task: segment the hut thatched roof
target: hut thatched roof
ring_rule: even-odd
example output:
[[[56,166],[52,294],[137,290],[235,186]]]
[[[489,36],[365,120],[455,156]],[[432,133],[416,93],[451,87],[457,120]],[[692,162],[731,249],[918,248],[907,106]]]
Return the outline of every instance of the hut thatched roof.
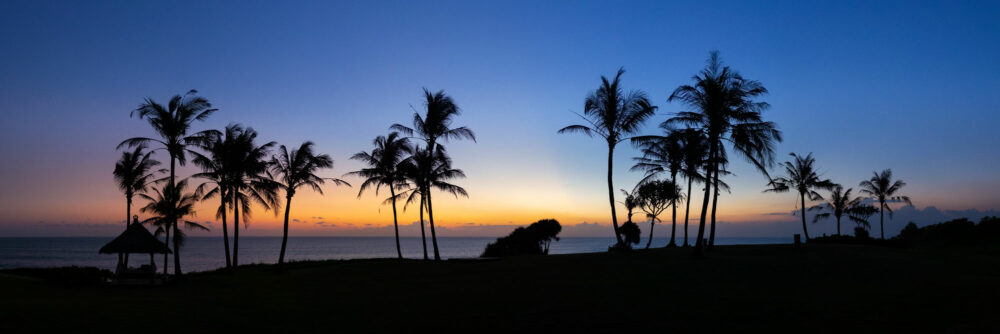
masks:
[[[157,239],[144,227],[140,224],[132,223],[128,228],[112,241],[102,247],[98,252],[102,254],[131,253],[171,253],[170,249],[162,242]]]

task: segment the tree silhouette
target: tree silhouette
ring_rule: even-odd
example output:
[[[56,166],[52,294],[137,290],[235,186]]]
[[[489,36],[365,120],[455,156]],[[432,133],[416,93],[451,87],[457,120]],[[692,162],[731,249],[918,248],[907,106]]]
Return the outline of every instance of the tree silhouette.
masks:
[[[216,217],[221,219],[224,245],[224,252],[227,269],[232,267],[227,220],[227,209],[233,207],[233,180],[238,173],[237,163],[234,159],[235,153],[236,139],[243,130],[238,124],[230,124],[225,128],[223,136],[214,136],[199,145],[205,154],[194,152],[192,161],[203,171],[192,175],[207,181],[198,186],[196,193],[203,193],[202,201],[217,197],[221,200],[216,212]],[[208,187],[212,188],[206,191]]]
[[[621,76],[625,73],[624,69],[619,69],[613,81],[604,76],[600,77],[602,82],[598,89],[587,96],[584,102],[584,113],[580,116],[590,125],[571,125],[560,129],[557,133],[564,133],[581,132],[591,137],[596,134],[605,140],[608,146],[607,175],[608,194],[614,232],[618,243],[623,244],[623,240],[618,224],[616,215],[612,176],[613,168],[613,154],[616,145],[638,131],[644,122],[654,114],[656,107],[652,105],[644,92],[639,90],[630,91],[626,93],[620,86]]]
[[[466,127],[451,128],[454,117],[458,116],[461,112],[454,100],[442,90],[434,93],[424,88],[425,106],[425,115],[414,112],[412,128],[399,124],[394,124],[389,128],[408,136],[416,136],[426,142],[426,146],[430,159],[436,160],[440,157],[448,158],[443,153],[444,147],[438,142],[439,140],[464,139],[476,140],[474,133]],[[432,242],[434,246],[435,260],[440,259],[436,241],[432,208],[432,196],[430,189],[435,187],[427,187],[420,197],[427,209],[432,235]],[[450,159],[448,164],[450,169]]]
[[[481,257],[495,257],[525,255],[544,255],[549,253],[549,246],[552,240],[559,240],[557,235],[562,230],[560,225],[555,219],[543,219],[531,224],[526,227],[518,227],[507,236],[495,239],[496,241],[488,244],[485,249]]]
[[[884,212],[888,211],[891,219],[894,211],[886,204],[890,201],[902,201],[909,205],[913,205],[909,197],[897,194],[906,183],[901,180],[892,181],[892,173],[891,169],[884,169],[881,173],[873,172],[873,176],[869,180],[863,181],[859,184],[861,193],[869,196],[878,201],[879,204],[878,209],[880,216],[880,238],[884,240]]]
[[[197,229],[208,231],[206,227],[191,221],[183,220],[184,218],[195,214],[194,207],[201,194],[184,192],[187,185],[187,179],[183,179],[175,184],[165,184],[162,190],[156,188],[152,189],[153,195],[141,194],[138,195],[150,202],[140,210],[155,216],[146,219],[143,223],[159,226],[168,232],[171,228],[174,232],[173,244],[174,262],[174,275],[180,277],[182,273],[180,262],[180,251],[186,236],[178,226],[181,222],[186,229]]]
[[[218,130],[207,130],[188,135],[191,125],[195,121],[203,121],[216,111],[208,100],[196,95],[197,90],[191,90],[183,95],[174,95],[168,102],[166,106],[159,104],[149,97],[136,109],[131,112],[130,116],[135,116],[141,119],[146,119],[155,132],[159,135],[160,139],[137,137],[127,139],[118,145],[118,148],[133,147],[150,143],[154,143],[163,146],[154,150],[165,149],[170,156],[169,183],[173,188],[175,184],[175,171],[177,163],[183,167],[186,163],[186,153],[191,151],[187,148],[192,145],[197,145],[210,138],[219,135]],[[165,243],[169,244],[171,229],[166,229]],[[178,232],[176,222],[172,223],[174,235]],[[180,264],[175,251],[175,266]]]
[[[396,190],[406,190],[406,179],[399,167],[401,162],[413,151],[406,138],[400,137],[398,132],[393,132],[386,136],[378,136],[373,142],[375,148],[370,152],[361,152],[354,155],[351,159],[360,161],[368,167],[347,174],[355,175],[366,179],[359,188],[358,197],[360,198],[364,191],[369,188],[374,187],[375,196],[378,196],[379,189],[384,186],[389,189],[391,196],[383,202],[391,203],[393,210],[393,218],[395,238],[398,258],[402,259],[399,235]]]
[[[442,145],[434,152],[418,147],[412,148],[413,153],[402,166],[405,174],[416,182],[416,187],[410,191],[407,204],[413,201],[419,195],[422,205],[426,206],[431,233],[435,260],[440,260],[440,255],[436,239],[436,231],[433,217],[433,207],[430,200],[430,190],[435,189],[453,194],[457,199],[458,196],[469,197],[465,189],[448,181],[466,176],[461,169],[452,169],[451,161]]]
[[[126,200],[126,229],[131,216],[131,210],[133,198],[136,194],[145,192],[155,173],[164,171],[163,170],[155,171],[152,169],[160,163],[150,158],[152,151],[143,153],[145,146],[140,145],[135,147],[133,151],[127,151],[122,153],[121,157],[115,165],[113,175],[118,188],[125,194]]]
[[[810,153],[804,157],[790,152],[795,161],[786,161],[783,165],[785,169],[786,176],[772,179],[769,184],[770,188],[764,192],[785,192],[793,190],[798,194],[801,202],[801,215],[803,230],[806,241],[809,240],[805,216],[806,208],[805,202],[807,198],[812,201],[824,199],[815,189],[823,189],[828,190],[834,188],[835,184],[827,179],[821,179],[819,174],[814,166],[815,160]]]
[[[708,204],[713,188],[719,189],[719,174],[726,155],[724,142],[728,142],[734,149],[767,176],[766,167],[773,164],[775,143],[781,141],[781,134],[774,123],[762,120],[762,112],[770,106],[765,102],[758,102],[754,100],[768,92],[758,81],[745,79],[738,73],[727,66],[723,66],[716,50],[710,54],[707,67],[694,77],[695,83],[691,85],[683,85],[674,90],[667,101],[678,101],[692,107],[695,111],[683,111],[665,122],[665,126],[681,125],[692,127],[704,132],[708,140],[709,152],[706,166],[708,183],[705,188],[698,238],[695,245],[695,256],[701,256],[703,251],[703,241]],[[714,227],[715,217],[713,209],[712,222]]]
[[[862,203],[862,198],[859,197],[851,198],[852,187],[845,190],[841,185],[836,185],[832,188],[829,200],[826,203],[809,208],[810,211],[825,211],[814,216],[813,224],[817,222],[821,219],[833,216],[836,221],[837,235],[841,235],[841,218],[846,214],[850,220],[860,223],[856,220],[863,219],[857,214],[869,208],[874,209],[873,207]],[[867,225],[867,219],[862,222]]]
[[[648,136],[634,137],[631,142],[640,148],[643,155],[632,159],[637,163],[630,169],[634,171],[639,170],[647,172],[640,183],[645,183],[662,174],[668,173],[670,177],[670,182],[676,184],[677,176],[683,169],[684,161],[684,154],[681,139],[683,132],[664,127],[665,136]],[[676,201],[682,198],[675,196],[669,204],[672,208],[672,222],[671,237],[667,247],[676,247]]]
[[[624,200],[620,203],[624,205],[627,210],[627,222],[632,222],[633,213],[634,209],[638,207],[640,199],[638,195],[638,187],[629,192],[624,189],[620,189],[624,196]]]
[[[648,249],[651,244],[653,236],[653,229],[657,220],[659,220],[658,216],[669,206],[673,206],[677,199],[680,192],[676,184],[668,180],[654,180],[643,183],[638,189],[639,205],[646,214],[646,217],[650,219],[650,229],[648,242],[645,248]]]
[[[273,174],[277,180],[277,185],[285,191],[286,199],[282,241],[278,263],[283,265],[285,256],[288,234],[289,219],[291,200],[299,188],[305,186],[310,188],[322,195],[321,185],[328,179],[336,185],[343,185],[350,186],[350,184],[342,180],[334,178],[324,179],[315,174],[318,170],[326,168],[333,168],[333,160],[329,155],[323,154],[316,155],[313,151],[313,145],[312,141],[305,141],[299,148],[289,151],[283,144],[279,147],[277,155],[272,157],[270,165]]]
[[[239,242],[239,231],[241,221],[246,229],[252,214],[252,204],[256,203],[266,211],[273,210],[276,216],[280,205],[278,194],[280,186],[269,172],[270,150],[277,144],[272,141],[259,146],[255,142],[257,134],[254,128],[242,128],[235,132],[234,143],[232,149],[234,172],[232,179],[232,191],[234,214],[234,227],[232,260],[234,268],[238,266]]]
[[[684,229],[684,247],[689,247],[688,236],[688,229],[692,186],[694,182],[704,182],[705,178],[700,171],[706,165],[708,154],[708,147],[706,143],[707,140],[702,132],[694,129],[683,129],[679,138],[679,142],[683,157],[683,167],[681,171],[682,176],[687,180],[687,191],[683,198],[686,206],[685,210]]]

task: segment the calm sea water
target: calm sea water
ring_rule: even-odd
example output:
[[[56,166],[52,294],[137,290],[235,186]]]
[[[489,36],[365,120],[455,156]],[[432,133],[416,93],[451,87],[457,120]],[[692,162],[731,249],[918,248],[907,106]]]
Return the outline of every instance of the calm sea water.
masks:
[[[98,254],[98,249],[112,239],[95,237],[64,237],[60,238],[0,238],[0,269],[32,267],[90,266],[113,270],[117,259],[116,255]],[[390,258],[396,256],[394,237],[289,237],[286,259],[297,260],[354,259],[367,258]],[[212,270],[225,266],[222,237],[189,237],[181,250],[182,269],[187,272]],[[276,263],[280,248],[281,237],[240,237],[239,263]],[[484,237],[438,237],[440,255],[445,258],[462,258],[479,256],[487,244],[496,239]],[[562,238],[550,246],[550,254],[604,252],[614,242],[613,238]],[[791,243],[790,238],[716,238],[718,245]],[[404,258],[422,258],[421,238],[417,237],[401,237]],[[148,262],[149,256],[136,254],[131,256],[130,265],[136,265]],[[157,266],[162,266],[162,254],[156,257]],[[661,239],[653,241],[660,246],[668,240]],[[433,256],[431,245],[428,239],[428,255]]]

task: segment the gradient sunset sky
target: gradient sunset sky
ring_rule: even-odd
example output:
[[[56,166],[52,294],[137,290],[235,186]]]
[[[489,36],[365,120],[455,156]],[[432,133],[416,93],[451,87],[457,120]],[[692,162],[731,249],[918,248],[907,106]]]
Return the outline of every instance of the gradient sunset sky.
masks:
[[[849,187],[887,167],[908,183],[903,192],[914,199],[914,218],[935,209],[988,213],[1000,208],[1000,166],[998,122],[1000,82],[1000,2],[829,1],[750,2],[474,1],[163,2],[137,1],[2,1],[0,9],[0,236],[67,235],[112,235],[121,224],[126,205],[110,174],[119,154],[114,147],[126,137],[154,135],[145,121],[128,117],[145,96],[164,102],[171,96],[195,88],[221,110],[193,130],[219,129],[234,121],[255,128],[263,139],[294,147],[308,139],[335,159],[335,169],[322,172],[334,178],[361,167],[348,156],[371,147],[371,140],[394,123],[409,123],[414,109],[421,110],[422,88],[446,90],[464,111],[454,123],[472,128],[479,140],[447,143],[455,164],[469,176],[456,182],[468,189],[470,199],[434,197],[438,224],[469,235],[499,233],[478,225],[517,225],[552,217],[567,225],[609,222],[605,176],[606,146],[598,139],[555,133],[562,126],[578,123],[584,97],[598,85],[600,77],[625,67],[624,86],[645,91],[660,108],[644,133],[656,133],[655,125],[686,106],[666,102],[671,91],[702,69],[710,50],[719,50],[725,63],[769,88],[767,119],[778,123],[786,138],[777,148],[781,162],[789,152],[813,153],[824,176]],[[324,197],[304,190],[294,200],[292,235],[390,235],[383,227],[392,222],[391,210],[369,193],[357,199],[357,189],[329,186]],[[783,236],[799,228],[788,213],[796,208],[796,195],[763,193],[767,179],[738,159],[728,180],[734,191],[720,198],[719,219],[733,228],[719,230],[720,236]],[[623,143],[615,153],[615,188],[631,188],[642,176],[628,170],[637,151]],[[247,234],[277,235],[281,217],[258,210]],[[198,221],[213,221],[213,200],[200,206]],[[833,223],[812,225],[811,235],[833,232]],[[399,219],[407,224],[417,220],[416,210],[408,211]],[[898,230],[904,223],[899,216],[886,230]],[[612,235],[608,227],[590,234]]]

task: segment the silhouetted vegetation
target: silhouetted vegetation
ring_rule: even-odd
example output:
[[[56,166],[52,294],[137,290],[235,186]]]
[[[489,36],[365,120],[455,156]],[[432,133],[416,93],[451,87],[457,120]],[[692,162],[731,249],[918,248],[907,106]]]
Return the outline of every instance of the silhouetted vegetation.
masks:
[[[413,153],[413,147],[409,145],[408,139],[400,137],[398,132],[393,132],[386,136],[378,136],[372,143],[376,146],[370,153],[363,151],[354,155],[350,159],[360,161],[368,167],[347,174],[365,178],[365,181],[361,184],[358,194],[359,199],[366,189],[374,186],[374,192],[377,197],[380,188],[385,187],[390,190],[390,197],[384,200],[383,204],[391,203],[393,211],[393,224],[397,254],[398,258],[403,259],[400,245],[397,209],[397,190],[407,190],[406,176],[400,168],[402,161]]]
[[[552,240],[559,241],[558,234],[561,230],[560,224],[555,219],[543,219],[531,224],[526,227],[518,227],[507,236],[495,239],[496,241],[487,245],[481,257],[499,257],[523,255],[544,255],[549,253],[549,246]]]
[[[815,189],[831,189],[836,185],[828,179],[821,179],[814,165],[815,161],[811,153],[804,157],[791,152],[790,154],[794,159],[794,163],[790,161],[786,161],[784,165],[786,176],[772,179],[769,184],[770,188],[764,192],[786,192],[794,190],[799,195],[801,216],[803,231],[806,241],[810,240],[806,222],[806,201],[807,197],[811,201],[822,200],[823,198]]]
[[[888,204],[890,202],[904,202],[909,205],[913,205],[909,197],[897,194],[906,183],[901,180],[892,181],[892,171],[889,169],[884,169],[881,173],[873,172],[874,175],[868,180],[860,182],[861,193],[869,195],[879,203],[878,209],[880,216],[880,238],[885,240],[884,229],[884,216],[886,211],[888,211],[891,219],[894,212]]]
[[[0,270],[0,274],[13,275],[41,279],[50,282],[74,286],[81,285],[96,285],[105,283],[113,277],[114,273],[108,270],[94,267],[86,267],[70,266],[68,267],[42,268],[17,268]]]

